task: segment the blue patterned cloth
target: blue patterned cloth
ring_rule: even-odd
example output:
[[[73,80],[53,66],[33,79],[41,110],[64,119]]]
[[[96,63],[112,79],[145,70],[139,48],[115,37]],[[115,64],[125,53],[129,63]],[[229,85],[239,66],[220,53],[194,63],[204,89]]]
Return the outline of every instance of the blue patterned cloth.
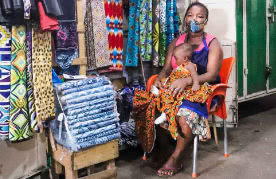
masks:
[[[120,138],[119,119],[116,106],[115,97],[115,93],[109,80],[105,77],[97,77],[83,80],[66,82],[61,84],[56,87],[56,95],[59,102],[56,101],[57,105],[61,104],[61,108],[56,111],[62,111],[65,116],[62,121],[56,120],[51,121],[51,127],[54,132],[54,137],[58,143],[74,151],[78,151],[92,146],[105,143],[111,140]]]

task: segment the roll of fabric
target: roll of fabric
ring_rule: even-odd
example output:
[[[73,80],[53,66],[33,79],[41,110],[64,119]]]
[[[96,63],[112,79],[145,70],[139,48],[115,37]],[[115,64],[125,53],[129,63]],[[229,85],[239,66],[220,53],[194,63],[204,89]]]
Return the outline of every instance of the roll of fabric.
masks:
[[[159,66],[164,66],[165,62],[166,50],[166,33],[167,29],[166,22],[167,24],[166,17],[166,0],[160,0],[160,14],[159,12],[160,18],[160,27],[159,44]]]
[[[159,0],[151,2],[153,3],[153,14],[152,12],[153,18],[153,42],[152,51],[153,65],[156,67],[160,66],[159,65],[159,34],[160,32],[159,27],[160,29],[159,19],[160,15],[158,14],[160,13],[159,6]]]
[[[1,1],[2,3],[2,8],[3,12],[7,15],[11,15],[13,12],[13,7],[12,0],[3,0]]]
[[[11,36],[10,27],[1,25],[0,28],[0,36],[1,34],[0,43],[0,139],[4,140],[8,139],[9,129],[9,110],[10,104],[9,100],[10,94],[10,78],[11,58]]]
[[[27,68],[26,64],[27,64],[25,51],[26,47],[26,26],[12,26],[12,46],[11,53],[12,57],[11,64],[11,82],[10,105],[10,110],[9,133],[9,141],[16,142],[30,138],[32,135],[28,113],[27,96]]]
[[[73,60],[79,57],[78,50],[77,48],[77,50],[73,49],[68,49],[70,50],[56,50],[55,53],[55,60],[58,65],[63,69],[68,69],[71,65],[72,67]]]
[[[109,70],[114,71],[122,71],[123,69],[122,57],[123,53],[123,17],[122,0],[107,0],[103,3],[105,3],[105,8],[101,10],[103,11],[101,12],[105,11],[107,28],[109,34],[108,37],[109,46],[110,58],[112,64]]]
[[[51,32],[42,32],[38,27],[33,27],[32,30],[32,64],[34,92],[35,105],[37,116],[37,120],[42,120],[42,121],[55,117],[54,104],[53,88],[52,81],[52,62],[51,39]]]
[[[140,10],[139,22],[140,32],[140,52],[141,60],[146,61],[151,61],[152,57],[152,0],[142,0]]]
[[[110,55],[108,52],[109,48],[108,39],[108,33],[106,27],[105,18],[105,14],[103,14],[104,8],[104,1],[100,0],[93,0],[91,1],[92,13],[92,21],[93,25],[94,43],[95,56],[96,60],[96,67],[98,68],[107,67],[111,65],[112,65],[112,63],[109,59]],[[121,24],[120,17],[113,17],[115,18],[114,22],[114,26],[115,28],[113,34],[117,40],[120,40],[120,35],[122,35],[122,31],[120,31],[120,22]],[[119,43],[121,42],[120,41],[116,41],[120,44],[115,44],[114,51],[116,47],[119,53],[121,53],[118,45],[123,45]],[[116,53],[116,55],[112,55],[118,60],[120,60],[116,58],[120,58],[119,54]],[[115,65],[116,68],[117,63],[116,61],[113,65]]]
[[[24,6],[24,19],[30,19],[31,7],[31,0],[23,0]]]
[[[127,46],[126,59],[125,65],[128,66],[134,67],[138,66],[139,52],[139,47],[138,49],[139,41],[139,26],[140,8],[140,0],[130,0],[129,17],[129,23],[128,28],[129,26]]]
[[[78,39],[77,26],[76,22],[71,22],[73,23],[61,23],[57,32],[56,31],[55,48],[58,50],[67,50],[71,49],[75,50],[78,49]]]
[[[35,104],[33,93],[33,80],[32,61],[32,34],[31,25],[29,25],[27,26],[26,43],[26,49],[27,67],[27,89],[28,107],[28,111],[29,117],[31,121],[31,127],[32,131],[37,132],[39,132],[39,129],[37,125],[36,113]]]

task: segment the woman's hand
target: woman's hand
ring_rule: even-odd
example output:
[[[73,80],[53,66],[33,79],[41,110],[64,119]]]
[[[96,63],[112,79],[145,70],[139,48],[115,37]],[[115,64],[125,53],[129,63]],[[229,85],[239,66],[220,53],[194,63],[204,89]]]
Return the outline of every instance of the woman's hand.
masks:
[[[162,83],[161,80],[157,77],[153,85],[157,87],[159,89],[163,88],[162,87]]]
[[[178,79],[174,81],[171,85],[169,89],[172,93],[173,97],[178,96],[176,95],[183,93],[181,92],[185,92],[184,91],[187,86],[191,84],[191,80],[190,78],[186,78],[184,79]]]

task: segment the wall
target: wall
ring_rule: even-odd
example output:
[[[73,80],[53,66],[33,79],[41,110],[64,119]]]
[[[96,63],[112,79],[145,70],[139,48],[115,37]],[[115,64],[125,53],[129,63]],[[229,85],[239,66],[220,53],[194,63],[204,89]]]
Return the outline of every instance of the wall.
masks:
[[[8,143],[4,141],[0,141],[0,179],[13,179],[21,177],[28,175],[37,170],[41,168],[46,166],[46,150],[45,137],[42,135],[36,135],[32,138],[33,139],[18,143]]]

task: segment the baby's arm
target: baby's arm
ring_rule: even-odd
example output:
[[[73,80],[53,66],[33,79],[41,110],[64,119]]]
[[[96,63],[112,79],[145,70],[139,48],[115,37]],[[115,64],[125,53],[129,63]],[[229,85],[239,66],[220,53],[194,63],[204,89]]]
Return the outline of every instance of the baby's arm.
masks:
[[[193,63],[189,63],[189,64],[185,66],[186,69],[190,71],[192,80],[193,85],[192,83],[192,90],[195,91],[199,90],[200,88],[200,86],[198,76],[195,65]]]

